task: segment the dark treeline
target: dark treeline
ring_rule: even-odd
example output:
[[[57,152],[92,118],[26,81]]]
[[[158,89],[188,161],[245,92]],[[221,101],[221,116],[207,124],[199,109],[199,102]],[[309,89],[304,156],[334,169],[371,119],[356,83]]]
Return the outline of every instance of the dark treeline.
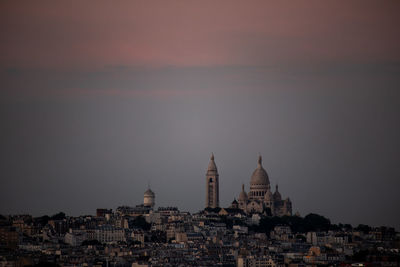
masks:
[[[35,222],[43,226],[47,224],[49,220],[62,220],[66,218],[66,214],[64,212],[60,212],[51,216],[45,215],[40,217],[34,218]]]
[[[320,215],[314,214],[311,213],[304,217],[296,216],[271,217],[263,217],[260,221],[259,225],[251,227],[251,229],[257,232],[263,232],[269,234],[273,230],[275,226],[286,225],[291,228],[292,232],[299,233],[305,233],[311,231],[320,231],[337,230],[338,226],[331,224],[330,220]]]
[[[273,230],[275,226],[280,226],[284,225],[289,226],[294,233],[303,233],[317,231],[341,231],[339,230],[349,231],[353,230],[362,232],[366,234],[372,230],[372,227],[364,224],[360,224],[360,225],[354,228],[349,224],[332,224],[329,219],[317,214],[311,213],[304,217],[296,216],[270,217],[265,217],[261,218],[259,225],[251,226],[250,229],[256,232],[261,232],[269,234]],[[394,228],[381,227],[379,228],[384,231],[395,232]]]

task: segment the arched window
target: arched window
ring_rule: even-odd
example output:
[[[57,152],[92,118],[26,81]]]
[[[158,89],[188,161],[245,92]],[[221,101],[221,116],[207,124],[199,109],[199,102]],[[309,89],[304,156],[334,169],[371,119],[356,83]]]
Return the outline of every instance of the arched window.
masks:
[[[211,184],[213,182],[212,178],[210,178],[209,181]]]

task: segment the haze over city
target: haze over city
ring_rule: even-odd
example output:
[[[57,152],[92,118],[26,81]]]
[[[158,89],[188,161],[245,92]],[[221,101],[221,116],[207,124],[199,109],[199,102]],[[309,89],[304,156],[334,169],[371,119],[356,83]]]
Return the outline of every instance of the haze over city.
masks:
[[[272,186],[278,185],[293,202],[293,212],[322,214],[336,223],[383,225],[400,228],[399,202],[400,115],[400,2],[347,1],[245,2],[232,1],[118,2],[97,1],[73,2],[38,1],[21,3],[3,0],[0,4],[0,123],[0,214],[28,213],[37,216],[62,211],[70,215],[93,214],[97,208],[114,208],[120,205],[133,205],[143,202],[143,192],[150,186],[156,194],[156,203],[160,206],[175,206],[193,212],[205,208],[205,176],[210,156],[213,151],[219,173],[220,205],[227,208],[240,191],[243,182],[247,190],[260,153]]]

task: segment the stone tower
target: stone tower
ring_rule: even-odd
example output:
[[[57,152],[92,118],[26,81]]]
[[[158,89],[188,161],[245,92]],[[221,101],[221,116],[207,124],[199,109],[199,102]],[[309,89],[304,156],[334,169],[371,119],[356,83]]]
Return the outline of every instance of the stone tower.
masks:
[[[216,165],[214,161],[214,155],[212,154],[211,156],[206,175],[206,209],[207,207],[214,208],[219,207],[219,177]]]
[[[149,188],[148,189],[144,194],[144,204],[143,202],[144,206],[145,206],[153,208],[155,204],[155,195],[153,191]]]

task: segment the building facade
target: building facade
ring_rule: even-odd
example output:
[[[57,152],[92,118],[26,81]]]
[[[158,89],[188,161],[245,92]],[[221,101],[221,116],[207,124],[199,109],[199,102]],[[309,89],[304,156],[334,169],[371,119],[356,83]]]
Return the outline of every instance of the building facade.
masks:
[[[121,228],[119,228],[109,225],[104,225],[97,227],[95,230],[95,239],[102,243],[113,243],[121,241],[126,241],[125,235],[125,231]]]
[[[259,155],[257,167],[252,174],[250,182],[250,190],[248,194],[246,193],[244,185],[242,185],[242,189],[237,200],[232,201],[231,208],[239,208],[247,214],[262,214],[270,216],[279,216],[292,215],[292,204],[290,198],[283,199],[278,189],[278,185],[276,185],[274,194],[272,192],[268,174],[262,165],[262,157]],[[219,208],[219,176],[216,164],[212,153],[206,175],[206,208]]]
[[[258,164],[251,177],[250,184],[250,190],[248,194],[245,191],[244,185],[242,185],[242,190],[239,195],[238,200],[238,207],[248,214],[255,213],[260,213],[271,216],[279,216],[292,215],[292,204],[289,198],[282,199],[281,195],[278,190],[278,185],[277,185],[274,193],[271,192],[271,188],[269,178],[267,173],[262,165],[262,158],[260,155],[258,159]]]
[[[208,208],[215,208],[219,207],[219,176],[217,168],[214,160],[214,156],[212,153],[210,160],[207,171],[206,176],[206,203],[205,207]]]

